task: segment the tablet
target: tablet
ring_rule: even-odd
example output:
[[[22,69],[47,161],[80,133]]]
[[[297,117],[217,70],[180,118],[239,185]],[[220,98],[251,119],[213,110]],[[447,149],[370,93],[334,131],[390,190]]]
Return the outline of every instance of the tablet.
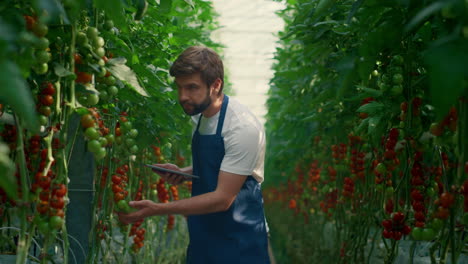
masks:
[[[198,180],[199,176],[193,175],[178,171],[176,171],[168,169],[153,165],[149,164],[145,164],[143,165],[153,169],[164,172],[168,172],[171,173],[186,176],[184,177],[197,178]]]

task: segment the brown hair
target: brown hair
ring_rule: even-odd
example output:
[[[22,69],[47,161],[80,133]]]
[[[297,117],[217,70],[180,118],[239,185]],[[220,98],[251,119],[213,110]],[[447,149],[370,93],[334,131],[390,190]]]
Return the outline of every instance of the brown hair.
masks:
[[[170,69],[170,75],[175,77],[197,73],[201,73],[201,79],[209,86],[218,78],[222,81],[221,86],[220,92],[222,91],[224,82],[224,72],[223,65],[222,61],[217,53],[213,50],[207,47],[199,46],[193,46],[188,48],[180,54],[173,64]]]

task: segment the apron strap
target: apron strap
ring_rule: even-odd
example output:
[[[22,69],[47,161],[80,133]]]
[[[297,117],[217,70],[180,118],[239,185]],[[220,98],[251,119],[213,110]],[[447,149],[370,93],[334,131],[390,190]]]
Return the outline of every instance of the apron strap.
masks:
[[[219,116],[217,128],[216,135],[221,136],[221,132],[223,127],[225,116],[226,111],[229,99],[230,98],[226,95],[224,95],[223,101]],[[202,117],[203,114],[200,114],[200,115],[195,132],[198,132],[199,130],[200,125]]]
[[[229,97],[226,95],[224,95],[223,101],[221,109],[219,118],[218,123],[216,134],[219,136],[221,136],[221,134],[225,118],[225,114],[227,109],[227,106],[229,101]]]

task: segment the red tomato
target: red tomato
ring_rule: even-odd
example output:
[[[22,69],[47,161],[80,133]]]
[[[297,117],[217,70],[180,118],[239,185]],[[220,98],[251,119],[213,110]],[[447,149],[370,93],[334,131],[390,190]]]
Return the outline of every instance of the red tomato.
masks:
[[[59,197],[64,197],[67,192],[67,187],[63,184],[56,184],[53,186],[52,195]]]
[[[43,94],[45,95],[41,95],[39,99],[42,105],[47,106],[49,106],[53,104],[54,100],[52,96],[51,95]]]
[[[52,208],[59,209],[63,209],[64,207],[64,201],[62,197],[53,196],[50,200],[50,205]]]

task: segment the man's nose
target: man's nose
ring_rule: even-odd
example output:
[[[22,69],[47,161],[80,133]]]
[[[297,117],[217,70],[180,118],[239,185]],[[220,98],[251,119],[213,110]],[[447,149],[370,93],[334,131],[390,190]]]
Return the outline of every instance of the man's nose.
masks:
[[[188,100],[187,91],[186,93],[185,89],[180,88],[178,91],[179,99],[180,102],[184,102]]]

